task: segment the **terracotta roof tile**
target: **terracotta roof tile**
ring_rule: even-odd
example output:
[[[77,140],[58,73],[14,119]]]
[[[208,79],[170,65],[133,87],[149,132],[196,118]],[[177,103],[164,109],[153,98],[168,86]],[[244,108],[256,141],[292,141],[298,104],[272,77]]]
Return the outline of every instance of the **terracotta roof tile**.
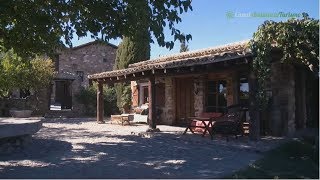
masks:
[[[248,46],[248,40],[244,41],[229,44],[225,44],[227,45],[213,47],[200,50],[193,51],[176,54],[140,62],[129,65],[129,67],[125,69],[104,72],[91,75],[88,76],[89,79],[107,78],[130,74],[143,71],[155,69],[161,69],[170,68],[191,66],[195,65],[208,64],[212,63],[226,60],[233,59],[249,55],[251,52]]]

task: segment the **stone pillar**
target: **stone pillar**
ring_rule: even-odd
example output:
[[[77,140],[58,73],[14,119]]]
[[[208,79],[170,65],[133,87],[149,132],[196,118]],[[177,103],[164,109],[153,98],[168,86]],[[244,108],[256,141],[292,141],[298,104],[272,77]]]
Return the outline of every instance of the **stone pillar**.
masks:
[[[287,64],[279,62],[274,62],[271,66],[271,79],[272,99],[271,116],[270,120],[271,126],[271,135],[277,136],[288,135],[289,136],[295,132],[295,89],[294,66],[290,64]]]
[[[105,123],[103,119],[104,117],[104,108],[103,87],[103,83],[101,82],[98,83],[97,94],[97,121],[100,125],[100,123]]]
[[[257,84],[258,86],[256,74],[254,73],[252,69],[250,70],[249,79],[249,113],[250,117],[249,126],[249,135],[250,139],[256,141],[260,139],[260,122],[261,118],[260,117],[260,113],[257,102],[256,97],[255,99],[257,92]]]
[[[302,116],[303,127],[301,128],[306,128],[307,120],[307,115],[306,98],[306,75],[305,71],[301,70],[303,71],[299,71],[301,72],[301,92],[300,96],[302,96],[302,100],[301,104],[302,108],[301,110]]]
[[[194,110],[195,116],[199,116],[199,115],[206,110],[204,110],[204,106],[205,100],[204,102],[205,88],[205,80],[204,76],[201,76],[194,78]]]
[[[173,78],[169,77],[166,77],[165,80],[165,106],[163,110],[162,123],[167,124],[165,125],[170,125],[174,124],[175,118],[175,104],[174,87],[174,82]]]
[[[234,101],[234,91],[233,87],[234,89],[233,82],[234,84],[233,79],[233,77],[228,76],[227,78],[226,76],[227,88],[227,93],[226,98],[227,102],[227,106],[231,106],[231,105],[235,104]]]
[[[233,93],[232,91],[233,99],[233,104],[239,104],[240,86],[240,79],[239,74],[238,72],[234,72],[232,75],[232,87]]]
[[[295,124],[295,85],[295,69],[293,65],[289,64],[288,63],[287,72],[285,73],[289,73],[286,75],[288,76],[287,80],[288,82],[286,90],[285,88],[287,94],[288,100],[287,108],[288,114],[288,124],[287,135],[292,136],[296,129]]]

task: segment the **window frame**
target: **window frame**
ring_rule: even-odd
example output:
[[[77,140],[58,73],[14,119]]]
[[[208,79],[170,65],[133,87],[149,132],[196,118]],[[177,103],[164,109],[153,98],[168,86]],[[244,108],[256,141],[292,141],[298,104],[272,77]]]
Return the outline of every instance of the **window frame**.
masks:
[[[228,87],[226,78],[221,78],[217,79],[207,79],[206,83],[205,92],[205,99],[204,108],[206,112],[224,112],[224,110],[227,106],[227,105]],[[219,103],[219,94],[220,94],[219,90],[219,86],[221,81],[224,81],[225,83],[226,92],[224,93],[226,94],[225,101],[226,101],[225,106],[220,106]],[[214,105],[210,106],[208,105],[209,101],[209,97],[210,95],[214,95],[215,96],[215,100]],[[209,83],[211,82],[215,82],[215,91],[211,92],[209,92]],[[209,108],[215,109],[213,111],[209,110]]]

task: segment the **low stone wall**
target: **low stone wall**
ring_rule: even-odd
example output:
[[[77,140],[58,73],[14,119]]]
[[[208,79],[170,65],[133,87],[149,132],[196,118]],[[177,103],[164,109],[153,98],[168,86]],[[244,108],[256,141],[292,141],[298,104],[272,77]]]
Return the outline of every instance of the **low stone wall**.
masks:
[[[9,112],[10,109],[25,109],[32,110],[32,116],[42,116],[46,114],[44,113],[47,113],[49,109],[49,90],[45,89],[44,89],[40,91],[39,91],[33,95],[23,99],[15,98],[0,99],[0,117],[6,117],[11,116]]]

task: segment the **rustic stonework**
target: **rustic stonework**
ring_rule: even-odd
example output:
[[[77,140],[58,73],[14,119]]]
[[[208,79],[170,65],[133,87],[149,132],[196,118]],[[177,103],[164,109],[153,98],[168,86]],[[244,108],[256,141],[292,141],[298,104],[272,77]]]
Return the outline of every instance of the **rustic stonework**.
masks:
[[[0,99],[0,117],[3,116],[10,116],[9,111],[10,109],[27,110],[32,110],[32,115],[35,116],[43,116],[49,109],[49,101],[50,93],[49,88],[44,88],[37,91],[38,92],[33,92],[32,95],[31,95],[26,98],[16,98],[4,99]]]
[[[235,101],[234,100],[234,92],[233,88],[234,80],[232,76],[227,76],[225,80],[227,81],[227,98],[226,96],[227,102],[227,106],[229,106],[233,105]]]
[[[195,116],[199,116],[204,110],[204,106],[205,100],[204,102],[205,90],[205,77],[203,76],[199,76],[194,79],[194,87],[196,94],[195,92],[194,103],[194,110]]]
[[[272,63],[271,72],[271,80],[272,98],[271,117],[270,121],[271,127],[271,131],[272,135],[278,136],[287,135],[292,135],[295,131],[295,91],[294,66],[289,64],[285,64],[278,62]]]
[[[84,71],[83,78],[83,82],[79,76],[75,83],[85,87],[89,85],[89,82],[87,76],[91,74],[112,70],[114,63],[116,55],[116,48],[115,46],[100,42],[93,42],[73,48],[64,50],[60,52],[59,59],[59,73],[66,72],[73,73],[71,74],[77,75],[77,71]]]
[[[175,119],[175,104],[174,87],[174,82],[173,78],[169,77],[166,77],[165,80],[165,106],[164,106],[162,115],[161,120],[162,123],[167,125],[171,125],[174,123]]]
[[[59,71],[58,77],[63,77],[68,74],[68,80],[71,77],[75,78],[72,82],[72,89],[71,87],[72,95],[72,105],[73,111],[81,113],[85,107],[77,102],[74,95],[78,93],[81,88],[89,87],[88,75],[92,74],[106,71],[110,71],[113,69],[114,63],[116,57],[116,53],[117,47],[111,44],[95,41],[73,48],[69,49],[65,49],[59,52]],[[80,75],[81,71],[83,74]],[[54,96],[51,98],[54,99]]]

